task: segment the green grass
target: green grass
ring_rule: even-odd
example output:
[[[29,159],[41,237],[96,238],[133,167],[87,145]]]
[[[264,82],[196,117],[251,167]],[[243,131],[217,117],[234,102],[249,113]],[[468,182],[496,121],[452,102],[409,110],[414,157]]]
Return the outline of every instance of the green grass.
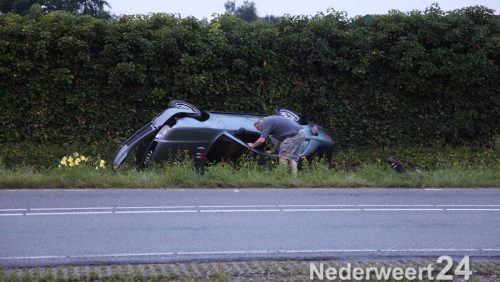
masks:
[[[333,169],[324,164],[318,163],[299,171],[297,177],[293,177],[287,167],[281,167],[276,164],[272,164],[267,167],[262,167],[248,161],[241,163],[237,166],[230,164],[219,164],[207,167],[205,175],[197,175],[190,160],[179,163],[168,164],[139,171],[125,167],[116,173],[106,170],[98,170],[90,166],[81,166],[74,168],[50,168],[36,169],[28,167],[9,168],[0,168],[0,188],[109,188],[113,187],[126,188],[172,188],[176,187],[185,188],[207,188],[230,187],[240,188],[251,187],[398,187],[500,187],[500,169],[498,165],[490,167],[481,166],[471,167],[453,166],[416,172],[397,173],[382,163],[375,163],[359,166],[355,171],[337,168]]]
[[[449,146],[425,146],[421,145],[405,146],[353,148],[346,149],[336,148],[332,159],[334,168],[350,170],[356,169],[363,165],[383,162],[390,155],[394,155],[410,166],[428,170],[432,170],[459,166],[464,167],[489,167],[500,164],[500,136],[494,143],[483,145],[474,145],[453,147]],[[51,144],[13,143],[0,143],[0,167],[12,168],[21,167],[52,168],[57,166],[62,157],[77,152],[91,158],[92,162],[103,159],[109,162],[114,156],[118,145],[99,146],[70,144],[61,145]],[[133,163],[134,151],[125,162],[129,164]]]
[[[109,168],[105,170],[96,170],[102,157],[109,162],[113,155],[109,148],[82,148],[78,151],[78,146],[60,146],[34,145],[29,143],[17,144],[1,144],[0,149],[0,188],[100,188],[121,187],[140,188],[199,187],[203,188],[230,187],[242,188],[247,187],[500,187],[500,139],[487,146],[435,147],[414,146],[410,147],[341,149],[335,151],[330,167],[317,161],[313,166],[306,165],[295,179],[287,169],[271,163],[268,167],[260,167],[247,158],[236,165],[226,163],[207,167],[205,175],[201,176],[195,173],[192,162],[165,163],[139,172],[132,168],[133,153],[127,160],[121,169],[114,175]],[[420,172],[396,173],[384,163],[388,155],[395,155],[411,168],[418,168]],[[73,155],[74,151],[89,157],[88,161],[74,168],[57,168],[63,156]]]

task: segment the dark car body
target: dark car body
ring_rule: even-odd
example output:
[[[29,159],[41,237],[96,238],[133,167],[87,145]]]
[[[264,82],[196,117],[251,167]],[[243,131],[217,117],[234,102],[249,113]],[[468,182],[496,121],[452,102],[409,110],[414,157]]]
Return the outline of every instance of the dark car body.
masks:
[[[250,114],[201,111],[193,105],[182,101],[174,100],[169,103],[169,107],[157,116],[150,122],[130,137],[120,148],[111,163],[114,169],[118,168],[132,150],[136,149],[135,166],[140,169],[146,167],[149,163],[174,159],[179,153],[194,156],[197,151],[203,151],[207,162],[218,162],[224,160],[236,160],[250,151],[255,155],[262,158],[272,158],[278,156],[266,154],[262,148],[250,148],[246,143],[256,141],[261,133],[254,127],[254,123],[257,119],[266,116]],[[323,128],[311,123],[301,122],[299,115],[285,109],[280,109],[277,113],[292,119],[303,127],[306,132],[305,143],[301,155],[310,158],[316,156],[325,158],[329,161],[333,155],[334,142],[326,133]]]

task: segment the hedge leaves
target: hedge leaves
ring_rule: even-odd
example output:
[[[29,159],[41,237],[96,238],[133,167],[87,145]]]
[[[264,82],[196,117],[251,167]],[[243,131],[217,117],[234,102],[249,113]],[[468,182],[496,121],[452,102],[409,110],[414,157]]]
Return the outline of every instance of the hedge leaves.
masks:
[[[260,22],[248,23],[232,16],[222,15],[209,22],[163,14],[127,16],[106,20],[60,12],[22,16],[8,14],[0,16],[0,143],[10,143],[26,140],[44,144],[119,144],[163,109],[171,99],[186,100],[207,110],[266,113],[279,106],[294,110],[328,129],[341,147],[429,144],[487,142],[499,133],[499,88],[500,18],[484,7],[473,7],[447,12],[433,6],[423,12],[402,13],[397,11],[382,15],[348,18],[342,13],[332,11],[312,17],[290,16],[282,18],[275,24]]]

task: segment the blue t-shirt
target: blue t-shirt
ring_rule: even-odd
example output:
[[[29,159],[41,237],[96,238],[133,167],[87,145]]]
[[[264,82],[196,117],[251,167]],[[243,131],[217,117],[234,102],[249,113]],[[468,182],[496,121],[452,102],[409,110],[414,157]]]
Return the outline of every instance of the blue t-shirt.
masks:
[[[279,141],[282,142],[287,138],[296,135],[302,128],[300,125],[289,119],[285,117],[281,116],[270,116],[263,119],[261,136],[260,137],[265,139],[271,135]]]

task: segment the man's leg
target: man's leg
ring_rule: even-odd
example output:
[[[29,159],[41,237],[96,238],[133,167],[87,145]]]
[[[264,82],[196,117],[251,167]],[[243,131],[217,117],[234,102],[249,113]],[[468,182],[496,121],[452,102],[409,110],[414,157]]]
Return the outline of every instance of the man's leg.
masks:
[[[285,156],[279,156],[279,161],[280,165],[285,165],[287,164],[287,160]]]
[[[288,159],[285,157],[280,155],[279,160],[280,165],[287,165],[287,163],[288,163],[291,169],[293,175],[297,176],[297,161],[296,161],[292,159]]]
[[[296,161],[292,159],[290,159],[289,162],[290,167],[291,167],[292,173],[295,177],[297,174],[297,161]]]

